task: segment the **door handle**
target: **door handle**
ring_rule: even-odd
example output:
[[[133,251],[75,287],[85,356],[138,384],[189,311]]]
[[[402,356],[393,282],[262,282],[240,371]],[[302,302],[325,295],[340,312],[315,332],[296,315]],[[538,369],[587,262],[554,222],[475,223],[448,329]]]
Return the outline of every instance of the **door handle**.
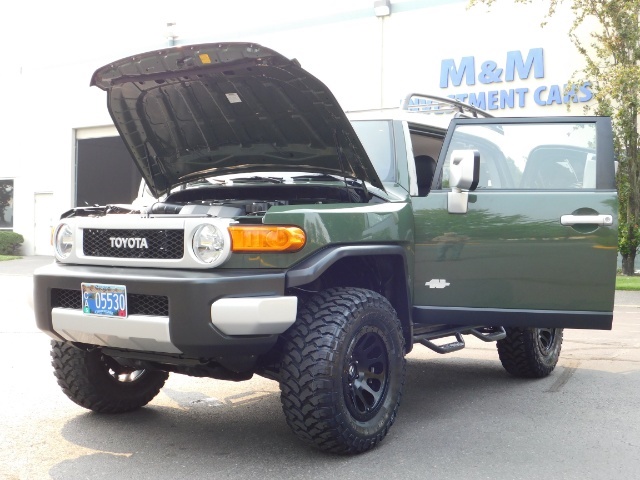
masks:
[[[583,225],[590,225],[609,226],[613,224],[613,215],[561,215],[561,224],[566,226]]]

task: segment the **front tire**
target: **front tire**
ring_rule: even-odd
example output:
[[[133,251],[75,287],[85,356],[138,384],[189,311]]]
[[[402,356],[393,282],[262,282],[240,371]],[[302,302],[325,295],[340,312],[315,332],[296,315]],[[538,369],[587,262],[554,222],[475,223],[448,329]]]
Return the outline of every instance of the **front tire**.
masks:
[[[548,376],[554,369],[559,359],[563,337],[563,328],[505,328],[507,335],[504,339],[497,342],[497,346],[499,357],[505,370],[512,375],[525,378],[542,378]]]
[[[168,377],[168,372],[153,370],[136,370],[119,365],[115,360],[102,354],[98,348],[89,351],[81,350],[66,342],[52,341],[51,357],[55,376],[59,385],[67,396],[78,405],[96,412],[105,413],[121,413],[135,410],[149,403],[159,392]]]
[[[298,437],[322,450],[335,453],[360,453],[371,449],[384,438],[395,419],[402,395],[405,376],[404,340],[401,326],[395,311],[386,298],[372,291],[356,288],[332,288],[314,295],[301,308],[296,322],[283,336],[284,342],[280,384],[282,406],[288,425]]]

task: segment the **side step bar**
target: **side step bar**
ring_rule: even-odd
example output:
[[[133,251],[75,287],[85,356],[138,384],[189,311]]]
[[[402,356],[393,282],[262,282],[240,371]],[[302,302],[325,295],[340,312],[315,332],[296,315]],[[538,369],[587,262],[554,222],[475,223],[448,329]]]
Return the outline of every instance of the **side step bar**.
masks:
[[[495,327],[497,328],[472,329],[467,332],[482,340],[486,342],[493,342],[501,340],[506,337],[506,332],[504,327]]]
[[[503,327],[490,328],[480,327],[453,332],[452,331],[442,332],[435,332],[419,335],[414,337],[414,342],[419,343],[439,354],[446,354],[461,350],[466,346],[463,336],[463,334],[470,334],[485,342],[494,342],[506,338],[506,332]],[[430,340],[438,338],[444,338],[450,336],[454,336],[456,340],[442,345],[437,345]]]
[[[463,349],[466,345],[461,333],[455,333],[456,341],[452,342],[442,345],[437,345],[427,339],[423,339],[418,341],[423,345],[436,352],[440,354],[445,354],[454,352]]]

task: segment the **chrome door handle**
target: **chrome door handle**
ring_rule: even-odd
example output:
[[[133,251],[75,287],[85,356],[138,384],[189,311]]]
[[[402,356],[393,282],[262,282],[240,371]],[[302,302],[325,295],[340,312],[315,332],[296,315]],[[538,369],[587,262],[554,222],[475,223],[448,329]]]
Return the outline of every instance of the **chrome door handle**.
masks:
[[[561,224],[566,226],[581,225],[590,225],[609,226],[613,224],[613,215],[561,215]]]

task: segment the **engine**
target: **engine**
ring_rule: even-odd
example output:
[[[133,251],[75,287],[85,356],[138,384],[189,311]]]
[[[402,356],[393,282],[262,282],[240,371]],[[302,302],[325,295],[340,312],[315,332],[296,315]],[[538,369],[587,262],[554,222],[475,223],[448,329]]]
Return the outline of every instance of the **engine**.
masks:
[[[300,185],[279,184],[271,185],[213,186],[189,188],[171,193],[167,198],[145,207],[136,207],[132,205],[112,205],[75,208],[63,214],[61,218],[111,215],[116,214],[144,214],[156,216],[171,215],[182,215],[224,218],[253,217],[264,215],[269,209],[275,206],[292,205],[344,203],[365,203],[371,199],[368,193],[360,187],[352,186],[347,187],[343,184],[329,185],[308,184]]]

